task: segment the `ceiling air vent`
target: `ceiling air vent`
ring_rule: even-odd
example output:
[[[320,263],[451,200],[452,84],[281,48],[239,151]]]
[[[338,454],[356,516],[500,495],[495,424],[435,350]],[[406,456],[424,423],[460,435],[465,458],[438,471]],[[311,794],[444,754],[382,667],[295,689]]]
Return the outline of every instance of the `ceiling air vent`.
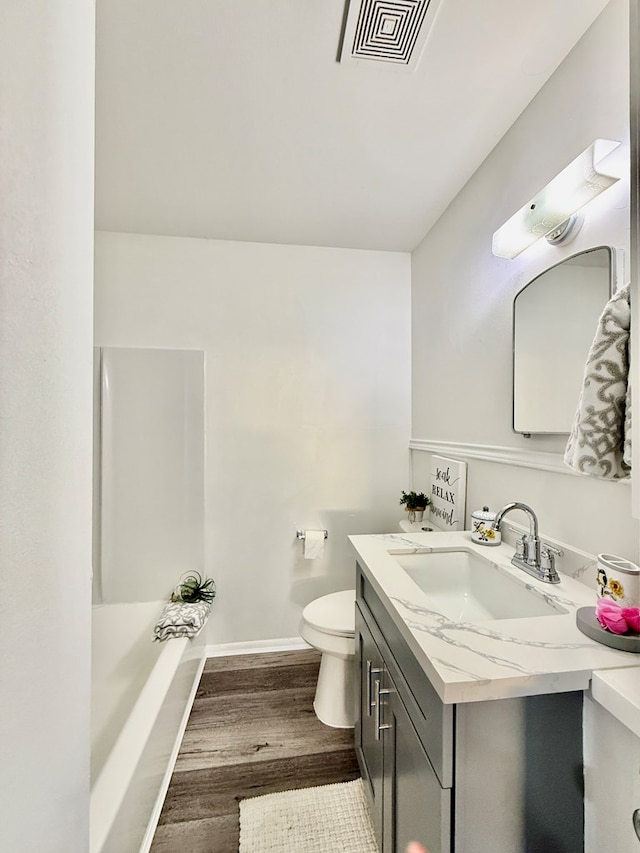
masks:
[[[379,62],[407,70],[415,70],[434,20],[440,0],[350,0],[343,40],[340,62]]]

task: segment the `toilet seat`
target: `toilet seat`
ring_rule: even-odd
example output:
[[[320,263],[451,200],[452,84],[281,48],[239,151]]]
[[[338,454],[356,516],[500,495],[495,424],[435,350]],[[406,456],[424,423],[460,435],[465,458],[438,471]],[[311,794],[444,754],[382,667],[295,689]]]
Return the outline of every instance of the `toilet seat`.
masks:
[[[302,619],[309,627],[326,634],[338,637],[351,638],[355,636],[355,590],[351,589],[328,594],[313,601],[304,608],[302,615]]]

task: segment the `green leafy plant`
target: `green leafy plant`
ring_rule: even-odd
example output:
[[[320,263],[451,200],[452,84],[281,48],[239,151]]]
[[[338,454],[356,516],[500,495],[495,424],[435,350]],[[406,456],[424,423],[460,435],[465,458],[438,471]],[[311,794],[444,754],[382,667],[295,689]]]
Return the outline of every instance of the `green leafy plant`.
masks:
[[[414,491],[410,491],[409,493],[402,491],[402,495],[399,502],[402,507],[404,505],[407,510],[411,511],[422,510],[426,509],[430,502],[430,499],[422,492],[418,493]]]
[[[201,575],[197,572],[193,572],[185,575],[180,583],[171,595],[171,602],[180,602],[193,603],[202,601],[209,603],[213,600],[216,594],[215,583],[212,578],[203,579]]]

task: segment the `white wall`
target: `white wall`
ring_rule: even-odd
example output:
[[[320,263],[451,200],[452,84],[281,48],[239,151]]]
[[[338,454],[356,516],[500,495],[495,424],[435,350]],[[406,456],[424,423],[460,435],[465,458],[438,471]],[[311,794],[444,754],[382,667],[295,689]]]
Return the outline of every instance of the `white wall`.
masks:
[[[205,566],[217,582],[218,594],[208,629],[208,642],[236,642],[296,636],[301,607],[317,595],[354,584],[354,563],[346,534],[398,528],[400,491],[407,487],[410,402],[410,260],[408,254],[143,236],[100,232],[96,236],[96,345],[205,349],[206,386]],[[316,561],[302,560],[302,544],[295,539],[296,528],[327,528],[329,536],[324,557]],[[176,567],[176,582],[184,569]]]
[[[413,409],[413,438],[560,452],[567,440],[549,436],[526,439],[511,431],[511,342],[513,297],[523,286],[545,268],[582,249],[603,244],[629,249],[628,11],[626,0],[613,0],[489,156],[415,252],[412,259]],[[467,512],[487,504],[496,509],[513,499],[530,503],[539,515],[542,532],[591,552],[611,551],[635,559],[638,555],[638,523],[630,518],[630,488],[625,485],[483,461],[469,460]],[[556,249],[542,240],[513,260],[498,259],[491,254],[492,234],[501,224],[598,136],[622,141],[612,163],[624,178],[587,207],[584,227],[572,243]],[[429,467],[429,453],[413,451],[414,487],[424,487]]]
[[[632,817],[635,810],[640,807],[640,739],[597,702],[587,693],[585,697],[584,719],[585,827],[585,853],[623,852],[640,850],[640,843],[634,831]]]
[[[14,853],[86,853],[88,847],[91,512],[93,157],[93,5],[79,0],[28,0],[2,4],[0,19],[0,169],[3,190],[0,195],[0,577],[0,817],[2,849]]]

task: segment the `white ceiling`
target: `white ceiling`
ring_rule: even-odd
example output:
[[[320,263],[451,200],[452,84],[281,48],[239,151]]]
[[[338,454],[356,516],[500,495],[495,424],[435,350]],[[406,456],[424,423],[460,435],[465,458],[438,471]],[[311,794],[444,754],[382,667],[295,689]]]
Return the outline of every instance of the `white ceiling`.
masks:
[[[96,142],[96,227],[104,230],[293,244],[398,250],[414,248],[609,0],[443,0],[416,73],[401,72],[380,63],[341,64],[337,61],[346,0],[98,0]]]

